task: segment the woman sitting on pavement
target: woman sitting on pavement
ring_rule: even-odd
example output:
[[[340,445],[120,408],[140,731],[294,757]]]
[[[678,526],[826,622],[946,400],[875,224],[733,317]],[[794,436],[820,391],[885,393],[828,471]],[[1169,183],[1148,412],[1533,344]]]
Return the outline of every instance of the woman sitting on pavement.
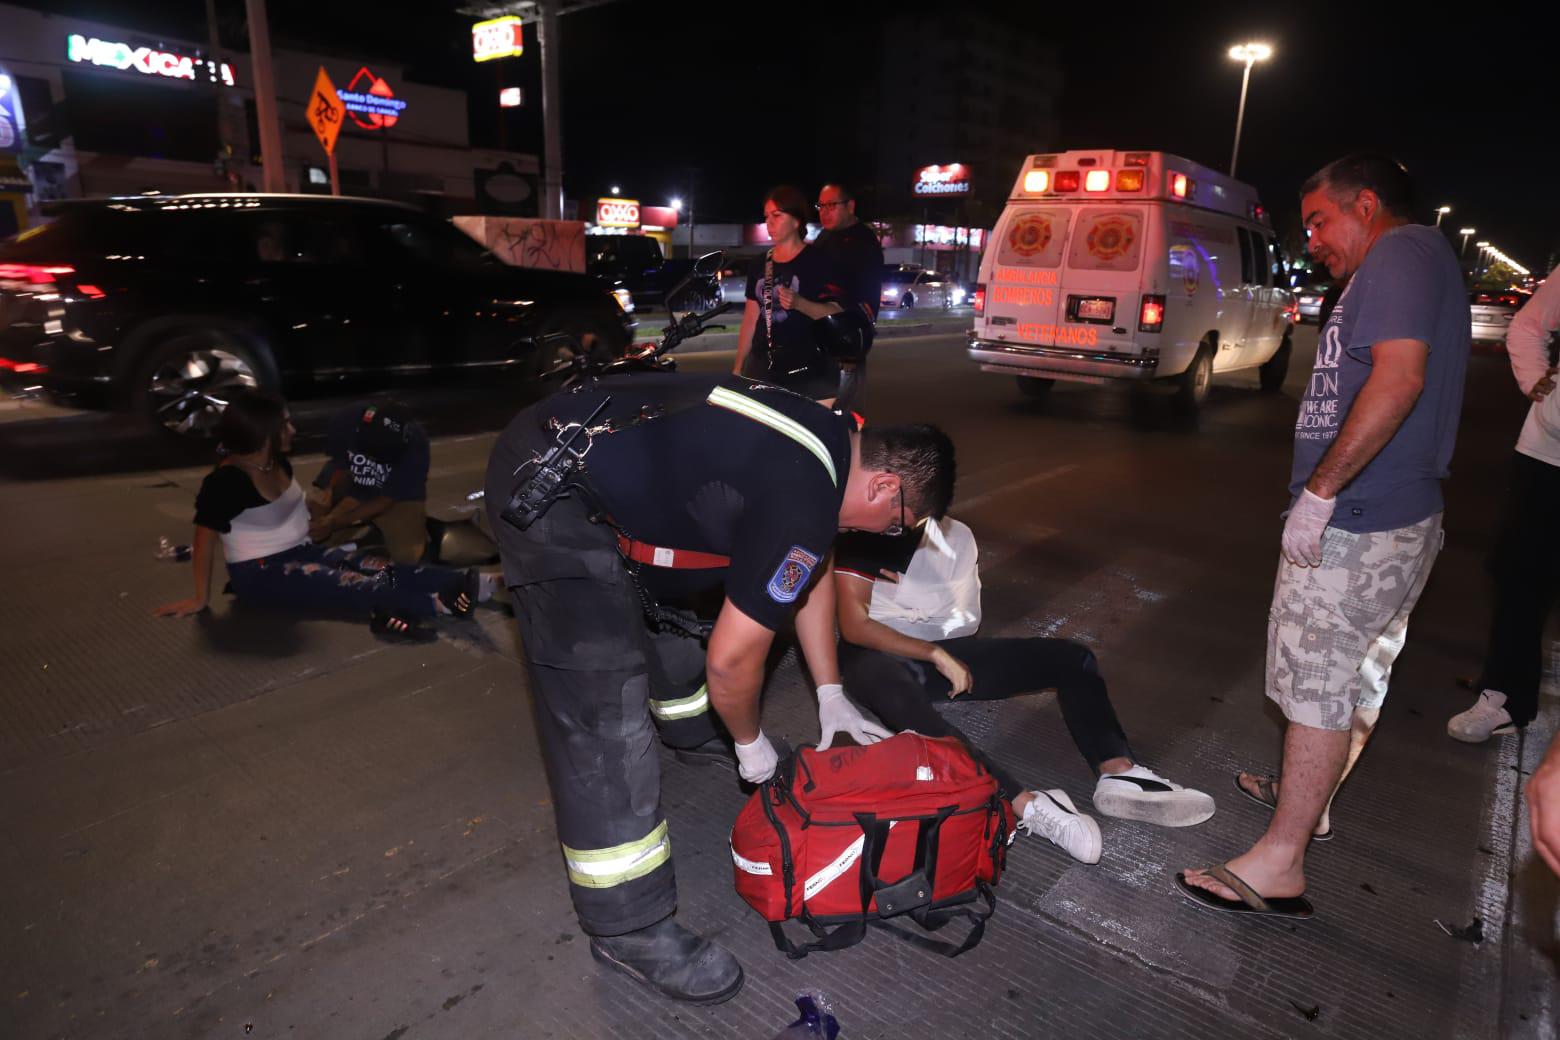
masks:
[[[968,527],[949,516],[895,534],[843,533],[836,542],[834,567],[841,638],[839,663],[850,695],[892,729],[959,738],[997,780],[1002,796],[1012,801],[1021,828],[1046,837],[1083,863],[1096,863],[1101,856],[1102,838],[1096,821],[1079,812],[1064,791],[1027,789],[936,712],[932,704],[946,697],[991,700],[1055,689],[1065,725],[1097,779],[1092,802],[1101,814],[1175,827],[1199,824],[1216,810],[1212,796],[1170,782],[1137,762],[1110,702],[1093,653],[1078,642],[1045,638],[990,638],[977,636],[981,615],[976,543]]]
[[[765,225],[774,244],[764,258],[754,264],[748,283],[733,372],[796,392],[831,406],[840,388],[840,366],[820,345],[812,327],[815,320],[841,312],[842,280],[831,254],[805,242],[808,207],[804,194],[790,185],[781,185],[771,190],[764,199]]]
[[[233,591],[244,602],[293,610],[320,609],[369,617],[371,630],[384,637],[431,638],[418,622],[442,613],[465,618],[472,612],[478,583],[477,574],[436,567],[408,567],[352,561],[350,547],[327,549],[310,542],[308,505],[287,458],[295,431],[283,400],[261,392],[240,392],[233,395],[216,426],[221,461],[204,480],[196,499],[192,553],[196,595],[156,608],[157,615],[179,617],[197,614],[209,605],[214,543],[220,538]]]

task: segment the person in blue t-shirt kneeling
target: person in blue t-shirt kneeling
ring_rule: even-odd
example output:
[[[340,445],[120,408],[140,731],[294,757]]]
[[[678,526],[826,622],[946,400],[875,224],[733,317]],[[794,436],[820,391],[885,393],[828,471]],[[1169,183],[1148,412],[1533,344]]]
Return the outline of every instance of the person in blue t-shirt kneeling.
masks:
[[[313,484],[320,491],[310,497],[310,536],[316,544],[331,546],[350,540],[354,528],[370,523],[379,529],[391,560],[402,565],[420,563],[427,546],[426,488],[431,453],[426,433],[405,408],[397,404],[356,403],[337,412],[330,421],[327,438],[327,461]]]

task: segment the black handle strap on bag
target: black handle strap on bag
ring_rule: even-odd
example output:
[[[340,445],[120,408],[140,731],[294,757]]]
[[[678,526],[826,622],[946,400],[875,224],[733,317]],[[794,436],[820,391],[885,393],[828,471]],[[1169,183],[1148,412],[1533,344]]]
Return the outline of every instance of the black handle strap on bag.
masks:
[[[921,948],[953,959],[973,948],[983,939],[985,924],[995,911],[995,894],[985,882],[978,883],[979,895],[986,905],[983,911],[962,907],[931,909],[940,831],[943,824],[957,809],[956,805],[942,808],[935,817],[917,819],[918,835],[914,862],[911,872],[897,883],[885,884],[879,875],[892,821],[879,819],[872,813],[855,814],[865,837],[858,870],[861,905],[861,915],[828,931],[803,910],[799,918],[818,936],[819,941],[798,945],[785,935],[781,922],[770,922],[770,929],[778,949],[794,961],[806,957],[810,952],[843,950],[862,941],[869,923]],[[927,931],[936,931],[958,917],[971,921],[971,930],[959,945],[917,935],[888,923],[884,918],[905,914]],[[875,915],[870,907],[875,896],[878,908]]]

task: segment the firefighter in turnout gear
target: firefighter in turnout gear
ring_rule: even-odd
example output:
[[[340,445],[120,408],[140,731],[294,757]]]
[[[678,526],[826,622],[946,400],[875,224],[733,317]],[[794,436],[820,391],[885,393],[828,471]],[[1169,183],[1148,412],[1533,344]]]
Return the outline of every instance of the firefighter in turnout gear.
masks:
[[[953,494],[953,448],[944,433],[927,425],[858,430],[855,420],[786,390],[734,376],[718,379],[648,374],[592,380],[523,410],[498,439],[487,470],[486,497],[526,655],[571,897],[594,956],[674,999],[709,1004],[732,998],[744,982],[741,967],[728,951],[678,924],[670,835],[661,811],[657,734],[674,749],[734,748],[742,778],[759,783],[774,773],[778,754],[759,727],[759,696],[774,632],[794,610],[797,642],[818,689],[823,744],[842,732],[865,744],[889,734],[862,716],[844,694],[837,666],[830,550],[837,530],[895,531],[944,512]]]

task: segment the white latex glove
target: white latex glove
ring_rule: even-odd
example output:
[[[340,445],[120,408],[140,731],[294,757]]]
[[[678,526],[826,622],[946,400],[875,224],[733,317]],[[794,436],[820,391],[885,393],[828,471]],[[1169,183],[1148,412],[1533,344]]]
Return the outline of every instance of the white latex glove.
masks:
[[[738,772],[742,779],[753,784],[763,783],[772,777],[778,765],[778,756],[771,742],[761,730],[754,741],[748,744],[738,743],[734,745],[739,764]]]
[[[892,732],[879,725],[867,721],[845,695],[843,686],[839,684],[826,684],[817,688],[821,734],[818,750],[828,750],[835,736],[842,732],[851,735],[858,744],[866,745],[893,736]]]
[[[1295,566],[1320,566],[1322,562],[1322,535],[1335,509],[1336,499],[1323,499],[1304,488],[1288,515],[1282,536],[1282,552],[1286,559]]]

